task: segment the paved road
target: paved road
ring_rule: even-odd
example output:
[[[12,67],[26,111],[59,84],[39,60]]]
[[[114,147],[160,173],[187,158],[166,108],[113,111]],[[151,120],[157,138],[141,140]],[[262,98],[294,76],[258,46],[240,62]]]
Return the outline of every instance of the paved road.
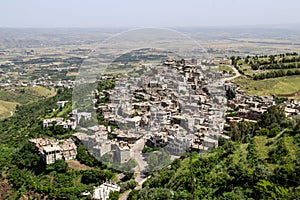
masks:
[[[137,161],[138,165],[135,169],[136,174],[136,178],[135,179],[138,183],[138,185],[136,189],[141,189],[141,187],[143,183],[147,178],[142,172],[146,169],[147,163],[144,159],[144,158],[141,151],[144,147],[145,143],[145,141],[142,137],[140,140],[138,140],[133,148],[134,158]]]
[[[141,152],[144,147],[145,141],[142,137],[141,139],[136,142],[132,149],[133,149],[133,155],[135,160],[137,161],[138,165],[134,170],[135,170],[135,181],[139,183],[138,184],[135,188],[136,189],[140,189],[142,188],[142,184],[146,181],[148,177],[145,176],[142,172],[146,167],[148,162],[144,161],[144,157],[142,156],[142,152]],[[119,197],[119,200],[125,200],[127,199],[129,194],[132,191],[130,190],[122,194],[123,195]]]
[[[148,162],[144,161],[144,157],[142,155],[142,149],[143,149],[145,144],[145,140],[142,138],[138,140],[135,144],[133,148],[133,155],[135,160],[137,161],[138,165],[135,169],[135,172],[140,172],[144,170],[147,165],[147,163]]]

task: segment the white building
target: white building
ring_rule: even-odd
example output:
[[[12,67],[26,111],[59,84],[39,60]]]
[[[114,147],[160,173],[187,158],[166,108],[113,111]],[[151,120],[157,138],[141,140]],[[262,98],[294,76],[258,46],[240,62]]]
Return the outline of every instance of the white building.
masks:
[[[48,119],[44,119],[43,122],[43,127],[44,129],[54,125],[57,126],[61,126],[66,129],[75,129],[77,124],[76,125],[76,121],[71,119],[67,120],[63,120],[63,118],[50,118]]]
[[[107,200],[109,197],[110,192],[118,191],[119,193],[120,189],[120,185],[119,187],[118,185],[106,182],[99,186],[100,187],[95,188],[93,195],[93,199],[96,200]]]
[[[59,101],[58,100],[57,105],[59,108],[64,108],[67,102],[68,104],[68,101],[67,101]]]
[[[126,125],[130,128],[135,128],[139,127],[141,119],[141,117],[139,116],[134,116],[136,117],[126,119]]]
[[[51,164],[55,163],[56,160],[63,159],[62,153],[61,152],[61,148],[57,145],[51,145],[47,146],[43,146],[41,150],[43,159],[46,163],[47,164]]]
[[[193,138],[194,136],[187,135],[183,137],[181,136],[168,136],[168,144],[165,148],[171,155],[175,155],[179,156],[185,152],[188,151],[193,141]]]

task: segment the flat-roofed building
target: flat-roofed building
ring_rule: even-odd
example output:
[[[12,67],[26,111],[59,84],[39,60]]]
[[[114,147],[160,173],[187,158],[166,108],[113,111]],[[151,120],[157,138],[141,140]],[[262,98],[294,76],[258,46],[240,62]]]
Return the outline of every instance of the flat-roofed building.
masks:
[[[74,159],[76,158],[77,152],[77,147],[72,139],[58,140],[52,139],[52,140],[45,138],[47,139],[41,138],[37,138],[33,139],[28,140],[34,144],[37,149],[39,153],[42,157],[46,164],[51,164],[55,163],[56,160],[63,159],[67,160]]]
[[[105,200],[109,199],[109,196],[110,192],[118,191],[119,193],[120,189],[120,186],[110,183],[106,182],[104,183],[98,187],[94,188],[93,198],[91,199],[98,200]]]
[[[61,149],[58,145],[50,145],[42,147],[42,153],[43,151],[42,156],[43,160],[47,163],[45,164],[51,164],[55,163],[55,161],[59,159],[63,159]]]

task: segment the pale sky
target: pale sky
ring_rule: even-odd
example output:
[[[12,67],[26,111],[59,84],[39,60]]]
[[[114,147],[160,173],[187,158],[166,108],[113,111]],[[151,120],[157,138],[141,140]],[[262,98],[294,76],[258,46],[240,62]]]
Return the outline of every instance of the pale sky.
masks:
[[[59,27],[127,27],[190,27],[194,26],[198,27],[205,26],[227,26],[250,25],[257,25],[300,24],[300,0],[0,0],[0,27],[40,27],[44,28]]]

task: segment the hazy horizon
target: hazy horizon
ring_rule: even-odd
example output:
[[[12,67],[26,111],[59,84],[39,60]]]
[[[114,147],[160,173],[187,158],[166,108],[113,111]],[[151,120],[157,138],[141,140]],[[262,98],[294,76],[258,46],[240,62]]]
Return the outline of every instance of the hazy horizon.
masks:
[[[261,1],[257,0],[250,1],[228,0],[197,1],[189,0],[185,1],[171,0],[158,1],[160,0],[144,1],[135,0],[121,1],[116,0],[108,1],[103,1],[91,0],[83,2],[79,0],[67,0],[63,1],[55,0],[50,1],[28,0],[26,1],[16,0],[1,2],[0,25],[1,28],[121,28],[148,27],[214,27],[265,26],[283,26],[287,25],[294,26],[300,23],[300,13],[297,11],[300,6],[300,1],[294,0],[278,1],[280,0],[265,0]]]

